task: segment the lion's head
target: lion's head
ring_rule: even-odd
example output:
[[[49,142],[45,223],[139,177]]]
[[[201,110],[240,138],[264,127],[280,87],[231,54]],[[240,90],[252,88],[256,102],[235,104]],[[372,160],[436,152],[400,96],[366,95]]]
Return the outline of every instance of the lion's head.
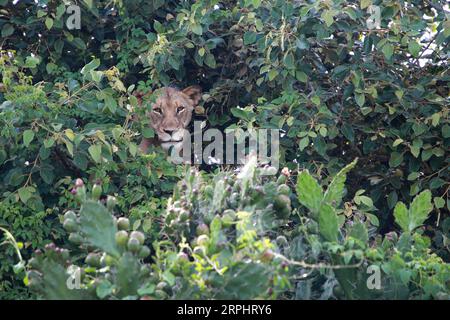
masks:
[[[183,138],[184,130],[189,124],[191,120],[193,110],[200,100],[201,96],[201,88],[198,86],[190,86],[182,90],[176,89],[177,88],[166,87],[159,89],[155,92],[156,96],[156,100],[152,105],[152,107],[148,114],[151,126],[155,131],[161,143],[161,146],[165,149],[180,143]]]

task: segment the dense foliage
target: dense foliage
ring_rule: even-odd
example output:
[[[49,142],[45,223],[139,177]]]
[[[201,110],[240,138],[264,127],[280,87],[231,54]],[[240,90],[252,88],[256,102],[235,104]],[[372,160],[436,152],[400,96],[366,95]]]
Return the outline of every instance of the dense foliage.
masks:
[[[67,28],[69,1],[32,0],[14,1],[0,0],[0,228],[0,298],[142,298],[281,298],[285,299],[380,298],[448,298],[450,289],[449,252],[449,146],[450,142],[449,99],[449,67],[450,13],[445,1],[385,1],[375,0],[283,1],[279,0],[203,1],[79,1],[81,30]],[[170,164],[160,148],[152,148],[146,156],[138,152],[140,136],[151,137],[155,134],[137,113],[143,112],[135,93],[170,85],[201,85],[205,94],[194,116],[211,128],[273,128],[284,130],[281,145],[283,172],[272,178],[260,175],[260,169],[252,162],[238,174],[225,167],[201,166],[202,172]],[[381,267],[382,290],[367,290],[368,266]],[[66,279],[77,270],[82,266],[81,290],[67,290]],[[379,26],[373,30],[367,23],[371,4],[380,9]],[[101,225],[103,238],[91,229]]]

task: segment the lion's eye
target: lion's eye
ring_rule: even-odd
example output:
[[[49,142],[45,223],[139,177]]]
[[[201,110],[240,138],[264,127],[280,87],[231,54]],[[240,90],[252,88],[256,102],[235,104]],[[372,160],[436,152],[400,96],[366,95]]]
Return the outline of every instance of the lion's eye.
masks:
[[[161,108],[157,107],[155,107],[154,109],[153,107],[153,112],[157,113],[158,114],[162,114],[162,112]]]
[[[177,113],[180,113],[184,111],[185,109],[185,107],[181,106],[177,108]]]

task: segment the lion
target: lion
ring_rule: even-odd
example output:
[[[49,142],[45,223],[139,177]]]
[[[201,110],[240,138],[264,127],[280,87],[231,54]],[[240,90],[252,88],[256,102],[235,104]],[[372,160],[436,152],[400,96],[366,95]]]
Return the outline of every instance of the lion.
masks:
[[[150,145],[160,145],[163,149],[167,151],[173,146],[181,145],[184,133],[192,118],[193,111],[201,99],[201,90],[200,86],[194,85],[181,90],[170,87],[164,87],[155,92],[157,96],[150,111],[146,113],[149,118],[151,127],[156,131],[156,138],[143,138],[139,147],[141,152],[145,154]]]

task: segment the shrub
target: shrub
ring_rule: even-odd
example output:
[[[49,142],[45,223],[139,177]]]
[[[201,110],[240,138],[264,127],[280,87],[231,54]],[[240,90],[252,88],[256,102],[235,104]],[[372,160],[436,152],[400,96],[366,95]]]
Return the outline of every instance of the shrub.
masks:
[[[202,85],[204,94],[194,116],[208,126],[220,128],[272,128],[281,130],[281,165],[304,177],[306,168],[325,187],[354,158],[360,158],[349,176],[340,207],[331,206],[340,217],[363,219],[368,233],[387,256],[398,262],[384,270],[395,288],[399,279],[407,284],[401,293],[393,289],[392,297],[440,298],[446,270],[439,259],[449,262],[449,145],[450,141],[448,51],[450,28],[444,0],[398,2],[376,0],[352,1],[180,1],[80,1],[81,29],[68,29],[65,1],[0,1],[0,30],[2,37],[0,56],[0,186],[0,223],[24,244],[23,257],[28,260],[32,251],[49,243],[65,248],[68,234],[59,226],[62,211],[80,209],[72,190],[76,178],[81,178],[89,193],[97,185],[101,186],[103,201],[108,194],[117,197],[116,214],[130,219],[131,228],[142,230],[152,242],[163,234],[174,246],[184,237],[190,241],[198,224],[210,226],[215,217],[206,211],[211,204],[221,215],[223,210],[257,211],[262,221],[271,216],[270,201],[277,205],[288,200],[262,183],[263,191],[272,195],[259,201],[257,193],[236,196],[232,203],[215,203],[203,181],[217,182],[230,173],[209,176],[206,172],[196,188],[205,201],[179,226],[166,210],[183,211],[182,201],[198,201],[179,187],[169,203],[168,198],[184,173],[184,168],[171,165],[158,148],[152,148],[147,156],[138,154],[140,136],[152,137],[154,133],[140,114],[146,111],[138,103],[137,95],[165,85]],[[284,236],[289,244],[284,250],[300,250],[315,263],[327,256],[326,264],[343,265],[330,253],[329,240],[318,231],[311,238],[306,228],[301,237],[288,227],[269,220],[263,228],[272,241]],[[347,298],[362,296],[346,289],[345,276],[319,267],[304,281],[292,283],[292,288],[276,296],[286,298],[330,298],[337,282]],[[431,192],[432,211],[419,229],[405,230],[405,218],[395,209],[398,202],[413,203],[426,189]],[[320,213],[290,194],[292,215],[286,207],[272,209],[283,218],[315,231],[318,227],[315,218],[301,218]],[[1,252],[0,287],[6,296],[14,295],[11,288],[25,292],[12,268],[17,262],[10,246]],[[367,24],[370,4],[380,8],[379,27],[373,29]],[[337,250],[347,252],[346,227],[340,224]],[[411,235],[389,240],[385,237],[401,231]],[[248,201],[258,203],[259,207],[243,209]],[[351,281],[365,272],[352,270]],[[216,170],[215,166],[201,167],[210,173]],[[432,268],[439,276],[428,278]],[[417,288],[410,287],[411,279],[418,282]],[[363,252],[361,261],[369,259]]]
[[[286,297],[311,298],[449,298],[449,265],[429,250],[430,240],[416,229],[423,224],[432,208],[430,191],[424,191],[414,199],[409,209],[401,202],[396,205],[395,217],[404,232],[382,239],[368,233],[371,223],[364,212],[356,212],[349,216],[339,210],[347,172],[355,165],[356,161],[347,166],[335,176],[325,192],[306,170],[297,179],[297,200],[308,209],[306,214],[291,210],[290,199],[294,197],[283,174],[277,179],[260,176],[268,169],[258,168],[251,159],[239,174],[222,172],[207,179],[193,169],[179,184],[169,202],[159,235],[146,237],[144,233],[131,229],[127,218],[113,218],[115,199],[109,198],[105,209],[94,193],[88,198],[84,186],[77,189],[77,196],[82,204],[79,214],[68,210],[64,215],[64,227],[71,232],[69,239],[74,245],[72,254],[66,249],[51,244],[32,258],[26,280],[39,296],[46,298],[155,299],[241,299]],[[370,265],[380,268],[383,289],[371,291],[366,270]],[[78,279],[79,290],[71,290],[67,287],[68,279]]]

